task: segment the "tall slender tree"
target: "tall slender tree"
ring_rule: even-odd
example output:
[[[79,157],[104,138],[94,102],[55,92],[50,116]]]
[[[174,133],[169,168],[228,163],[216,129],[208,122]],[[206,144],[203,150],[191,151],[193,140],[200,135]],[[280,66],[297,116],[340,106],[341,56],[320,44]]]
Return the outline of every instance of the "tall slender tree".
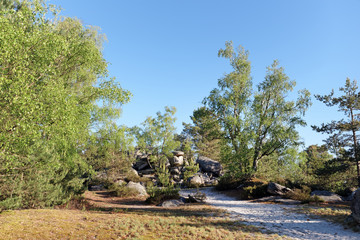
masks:
[[[345,86],[338,89],[344,94],[341,96],[335,98],[333,89],[329,95],[315,95],[316,99],[322,102],[327,106],[331,107],[334,106],[338,106],[338,111],[343,112],[347,119],[342,119],[338,121],[334,120],[329,123],[324,123],[320,126],[312,126],[312,128],[318,132],[330,134],[330,137],[326,140],[329,142],[333,142],[332,140],[336,139],[336,147],[347,147],[350,155],[353,160],[356,164],[358,184],[360,188],[360,159],[358,141],[358,132],[360,128],[360,94],[356,80],[351,81],[349,78],[346,78]]]
[[[219,49],[219,56],[228,59],[233,69],[231,73],[227,74],[217,82],[219,87],[211,91],[209,96],[204,99],[204,103],[209,110],[218,121],[224,133],[224,142],[222,149],[222,160],[227,165],[231,172],[235,172],[243,174],[251,174],[257,171],[258,163],[262,159],[275,153],[279,154],[286,149],[299,143],[299,138],[295,127],[306,124],[302,118],[310,103],[310,93],[306,90],[300,91],[296,101],[287,100],[287,95],[292,91],[295,85],[295,81],[290,81],[283,68],[278,66],[277,60],[269,67],[265,80],[258,85],[258,91],[254,93],[252,89],[251,66],[248,57],[249,53],[240,47],[236,50],[232,47],[232,42],[226,42],[226,49]]]

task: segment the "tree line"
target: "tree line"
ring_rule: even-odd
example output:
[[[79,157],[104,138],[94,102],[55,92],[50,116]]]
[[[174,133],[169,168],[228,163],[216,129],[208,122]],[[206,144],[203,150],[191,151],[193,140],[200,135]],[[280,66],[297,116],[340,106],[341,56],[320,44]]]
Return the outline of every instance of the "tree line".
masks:
[[[218,84],[203,101],[203,106],[193,111],[190,124],[184,123],[184,130],[178,135],[174,126],[176,108],[167,106],[164,113],[158,112],[155,117],[148,117],[141,126],[129,127],[116,125],[114,120],[119,117],[121,106],[130,100],[131,93],[123,89],[117,81],[109,76],[107,63],[102,54],[102,44],[105,37],[95,27],[84,27],[77,19],[60,17],[57,8],[42,1],[0,0],[0,7],[0,164],[0,208],[46,207],[64,203],[86,190],[86,183],[98,172],[104,169],[110,169],[111,174],[128,174],[135,159],[131,154],[136,149],[151,154],[149,162],[155,169],[164,186],[170,186],[167,175],[166,163],[173,149],[182,150],[190,161],[189,172],[196,172],[195,155],[206,156],[221,162],[225,169],[225,176],[236,179],[257,176],[271,180],[284,179],[301,184],[311,184],[338,191],[344,190],[345,186],[353,187],[360,184],[359,154],[357,133],[359,129],[359,95],[357,82],[347,79],[344,87],[339,89],[345,94],[336,98],[333,91],[328,95],[315,97],[327,106],[338,106],[347,118],[313,127],[316,131],[329,134],[323,146],[309,146],[305,151],[300,151],[301,141],[297,127],[306,125],[303,118],[306,111],[311,105],[310,92],[306,89],[298,91],[296,100],[289,100],[288,96],[294,89],[296,83],[289,78],[276,60],[268,67],[265,79],[253,88],[249,52],[242,47],[234,48],[232,42],[227,42],[224,49],[219,49],[218,56],[227,59],[233,70],[218,80]]]

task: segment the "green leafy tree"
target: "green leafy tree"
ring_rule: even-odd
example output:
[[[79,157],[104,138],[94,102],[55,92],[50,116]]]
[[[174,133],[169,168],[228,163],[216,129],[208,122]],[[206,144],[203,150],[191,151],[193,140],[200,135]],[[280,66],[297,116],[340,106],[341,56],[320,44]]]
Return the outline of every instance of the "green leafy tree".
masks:
[[[231,65],[234,71],[226,75],[217,82],[219,87],[212,90],[207,98],[204,99],[204,103],[218,121],[224,133],[224,137],[225,143],[222,149],[222,162],[227,165],[228,169],[234,173],[242,173],[246,174],[250,169],[250,164],[251,146],[249,146],[249,139],[251,139],[250,123],[251,119],[245,116],[250,116],[250,101],[252,86],[251,78],[250,74],[251,70],[251,66],[248,57],[248,52],[241,47],[235,51],[231,42],[226,42],[226,49],[220,49],[218,56],[229,59]]]
[[[115,174],[125,174],[131,167],[132,160],[130,154],[134,149],[134,136],[131,134],[130,129],[125,126],[120,126],[120,127],[113,123],[109,123],[90,136],[90,139],[83,154],[87,162],[93,169],[98,171],[101,170],[108,169]]]
[[[114,79],[108,79],[107,63],[103,58],[101,47],[104,38],[96,29],[85,27],[77,20],[70,18],[59,18],[53,8],[42,1],[14,1],[19,7],[1,7],[0,12],[0,112],[1,116],[0,125],[0,206],[7,208],[46,206],[62,203],[85,188],[83,183],[89,175],[90,169],[80,156],[89,137],[90,128],[98,122],[119,116],[121,105],[129,100],[130,93],[122,89]],[[55,14],[53,19],[48,18],[50,12]],[[101,102],[101,107],[96,103]]]
[[[327,141],[333,143],[333,149],[335,149],[338,156],[338,149],[342,148],[348,152],[346,154],[350,159],[356,165],[358,186],[360,186],[360,159],[358,141],[358,132],[360,128],[360,120],[359,116],[360,104],[359,98],[360,96],[356,80],[352,81],[347,77],[345,84],[346,85],[339,90],[345,94],[336,98],[333,91],[328,95],[320,96],[322,95],[315,95],[316,99],[326,104],[326,106],[338,106],[338,110],[343,113],[348,118],[337,121],[333,120],[332,122],[325,124],[324,123],[320,126],[312,126],[313,129],[320,133],[331,134]]]
[[[162,179],[163,185],[167,185],[170,183],[165,181],[165,179],[169,179],[168,175],[169,175],[168,171],[166,168],[166,164],[169,158],[173,156],[171,152],[172,151],[180,146],[180,142],[175,139],[175,132],[176,128],[174,126],[176,119],[174,116],[176,111],[176,107],[165,107],[165,113],[157,112],[156,114],[156,118],[148,117],[142,124],[142,128],[136,128],[133,130],[135,133],[137,142],[137,146],[143,151],[149,155],[150,159],[150,164],[156,168],[158,176]]]
[[[255,95],[252,107],[253,119],[251,122],[251,126],[254,133],[253,157],[253,169],[256,171],[259,162],[262,158],[270,155],[276,151],[280,151],[285,150],[289,147],[297,145],[299,138],[296,126],[306,126],[305,121],[301,118],[305,113],[310,104],[310,93],[306,90],[300,90],[297,101],[292,101],[286,100],[287,95],[292,92],[295,85],[295,81],[290,81],[288,76],[284,73],[284,69],[278,66],[278,62],[276,60],[268,69],[265,80],[258,85],[258,91]]]
[[[229,59],[230,63],[234,71],[226,75],[218,81],[219,88],[215,88],[204,101],[206,105],[221,125],[224,135],[224,142],[222,146],[222,160],[227,166],[231,172],[239,174],[251,174],[257,171],[259,161],[277,152],[281,154],[287,148],[298,144],[298,134],[295,127],[306,124],[301,118],[310,104],[310,95],[308,91],[304,90],[300,92],[296,101],[290,101],[286,100],[287,95],[292,91],[295,85],[295,81],[290,81],[284,72],[283,68],[279,67],[276,60],[269,68],[265,80],[258,85],[258,92],[252,93],[251,70],[250,62],[248,59],[248,53],[241,46],[235,51],[231,42],[226,42],[226,49],[219,49],[219,56]]]

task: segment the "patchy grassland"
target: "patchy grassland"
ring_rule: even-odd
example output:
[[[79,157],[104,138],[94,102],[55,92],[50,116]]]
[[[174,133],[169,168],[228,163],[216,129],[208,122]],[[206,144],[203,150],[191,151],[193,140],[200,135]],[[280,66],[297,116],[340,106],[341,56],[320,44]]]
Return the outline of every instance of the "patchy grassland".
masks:
[[[349,204],[338,204],[324,203],[319,204],[308,204],[300,206],[296,209],[292,210],[298,213],[302,213],[314,218],[319,218],[324,219],[330,222],[335,223],[342,225],[346,229],[351,229],[356,232],[360,231],[358,224],[353,221],[349,217],[351,214],[351,212]]]
[[[0,215],[0,239],[140,239],[144,240],[163,239],[283,239],[276,234],[266,233],[262,233],[260,229],[228,218],[228,213],[203,204],[198,204],[182,206],[177,208],[165,208],[137,205],[132,204],[127,206],[124,200],[118,206],[120,199],[111,197],[101,198],[93,193],[90,195],[97,201],[91,200],[77,208],[84,210],[72,209],[35,209],[25,210],[3,211]],[[134,202],[132,198],[131,203]]]

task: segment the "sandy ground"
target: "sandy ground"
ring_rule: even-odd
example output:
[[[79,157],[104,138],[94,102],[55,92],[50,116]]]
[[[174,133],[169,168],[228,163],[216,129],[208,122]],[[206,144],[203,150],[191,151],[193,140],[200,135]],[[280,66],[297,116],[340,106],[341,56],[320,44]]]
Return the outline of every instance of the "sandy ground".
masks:
[[[298,206],[294,205],[270,204],[258,203],[242,200],[240,201],[233,198],[212,190],[211,188],[204,188],[199,191],[206,193],[207,197],[206,202],[212,205],[226,210],[230,212],[232,217],[244,221],[248,224],[264,228],[283,236],[285,235],[295,239],[360,239],[360,234],[343,228],[342,226],[328,222],[328,221],[316,219],[312,219],[305,215],[291,212],[286,209],[296,208]],[[190,193],[197,190],[182,190],[181,195],[186,196]]]

